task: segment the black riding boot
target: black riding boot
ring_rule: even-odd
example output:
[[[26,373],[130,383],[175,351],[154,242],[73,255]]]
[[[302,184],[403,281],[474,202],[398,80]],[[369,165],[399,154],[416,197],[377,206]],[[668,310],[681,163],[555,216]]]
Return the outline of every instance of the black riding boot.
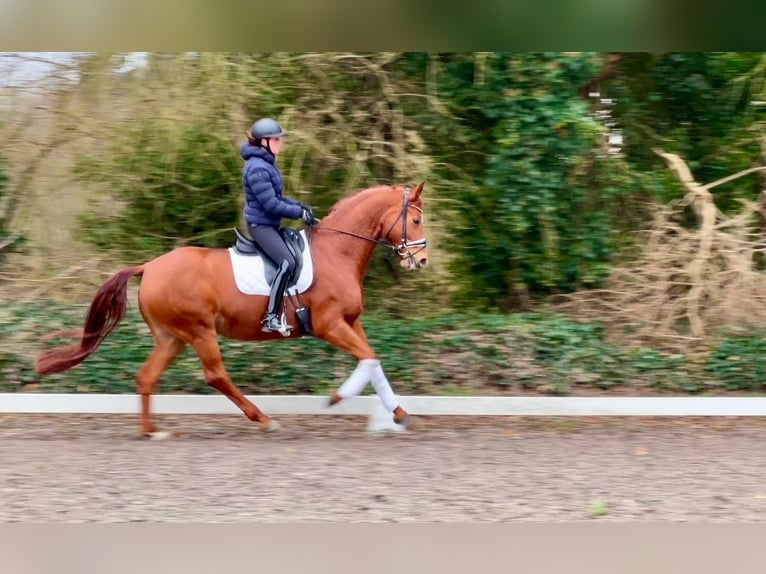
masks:
[[[266,316],[262,322],[262,331],[267,332],[281,331],[284,335],[289,334],[289,330],[293,328],[285,324],[286,331],[283,331],[283,326],[279,314],[286,286],[290,278],[289,265],[285,260],[280,267],[272,284],[269,299]]]

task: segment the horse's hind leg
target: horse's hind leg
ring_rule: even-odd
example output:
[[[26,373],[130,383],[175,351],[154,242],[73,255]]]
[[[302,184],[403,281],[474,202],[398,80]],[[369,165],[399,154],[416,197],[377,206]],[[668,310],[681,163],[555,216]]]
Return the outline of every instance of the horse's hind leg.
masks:
[[[220,350],[215,332],[211,330],[210,334],[199,336],[190,342],[198,356],[203,366],[206,382],[226,396],[241,409],[248,419],[258,422],[261,429],[267,432],[272,432],[280,429],[281,425],[263,412],[259,408],[246,398],[242,392],[233,384],[224,366]]]
[[[139,371],[136,378],[138,392],[141,398],[141,431],[144,436],[154,438],[164,438],[151,421],[150,406],[151,395],[155,392],[159,378],[183,349],[186,344],[168,332],[157,329],[152,329],[155,341],[155,347],[152,352]]]

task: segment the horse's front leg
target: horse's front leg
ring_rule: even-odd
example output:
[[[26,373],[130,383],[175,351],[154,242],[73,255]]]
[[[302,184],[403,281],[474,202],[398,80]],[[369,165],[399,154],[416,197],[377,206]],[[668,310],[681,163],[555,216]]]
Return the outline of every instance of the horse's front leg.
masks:
[[[408,428],[412,425],[411,417],[400,404],[373,350],[370,346],[359,320],[350,325],[344,321],[339,321],[323,332],[317,335],[330,343],[354,356],[358,361],[357,366],[351,374],[330,397],[330,405],[334,405],[344,399],[359,396],[368,383],[372,383],[376,393],[386,409],[394,415],[393,421]]]

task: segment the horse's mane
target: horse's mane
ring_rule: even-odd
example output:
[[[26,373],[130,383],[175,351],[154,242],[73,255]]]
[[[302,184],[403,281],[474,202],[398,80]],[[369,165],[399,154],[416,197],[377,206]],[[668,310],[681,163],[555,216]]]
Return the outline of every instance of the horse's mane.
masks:
[[[365,198],[366,196],[374,194],[384,190],[388,190],[391,191],[403,189],[405,186],[393,185],[380,185],[369,188],[359,190],[337,201],[329,210],[328,215],[331,215],[340,209],[342,209],[349,203]]]

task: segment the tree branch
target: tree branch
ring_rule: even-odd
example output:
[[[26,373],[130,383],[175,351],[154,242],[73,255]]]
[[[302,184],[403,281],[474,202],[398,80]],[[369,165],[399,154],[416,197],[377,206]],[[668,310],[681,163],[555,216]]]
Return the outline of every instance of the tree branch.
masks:
[[[757,166],[759,167],[750,168],[729,176],[723,178],[709,184],[702,186],[702,188],[708,190],[748,174],[759,171],[766,171],[766,166]]]

